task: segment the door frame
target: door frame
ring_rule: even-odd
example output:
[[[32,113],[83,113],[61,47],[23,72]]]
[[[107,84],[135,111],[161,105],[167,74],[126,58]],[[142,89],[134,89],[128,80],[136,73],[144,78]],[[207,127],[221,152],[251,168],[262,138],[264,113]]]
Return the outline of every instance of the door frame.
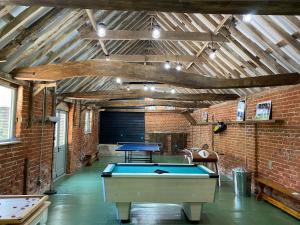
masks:
[[[55,136],[54,137],[54,143],[53,148],[54,146],[53,153],[53,157],[54,161],[53,166],[53,181],[57,180],[66,175],[67,168],[67,164],[68,146],[68,129],[69,121],[68,123],[69,112],[65,110],[61,109],[56,109],[56,115],[58,112],[62,112],[66,114],[65,134],[65,151],[64,168],[64,173],[61,175],[57,177],[56,174],[56,160],[57,158],[55,156],[56,153],[55,148],[58,147],[55,142],[57,142],[57,140]],[[60,135],[56,132],[54,132],[54,135]],[[57,128],[57,122],[54,129],[56,130]]]

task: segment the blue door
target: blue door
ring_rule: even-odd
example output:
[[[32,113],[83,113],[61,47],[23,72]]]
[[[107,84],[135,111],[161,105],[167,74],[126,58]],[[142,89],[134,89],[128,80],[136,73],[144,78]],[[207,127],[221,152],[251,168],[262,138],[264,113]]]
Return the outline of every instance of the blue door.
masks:
[[[145,134],[145,113],[139,112],[100,112],[100,125],[99,140],[101,144],[115,144],[119,142],[144,142]]]

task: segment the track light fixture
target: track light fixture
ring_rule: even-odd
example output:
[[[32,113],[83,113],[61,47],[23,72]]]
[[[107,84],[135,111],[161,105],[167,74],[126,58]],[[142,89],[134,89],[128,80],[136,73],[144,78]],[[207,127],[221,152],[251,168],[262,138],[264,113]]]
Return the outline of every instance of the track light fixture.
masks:
[[[116,78],[116,83],[121,84],[122,82],[121,78]]]
[[[101,24],[100,22],[97,26],[97,33],[99,37],[105,37],[106,33],[106,25],[105,24],[101,22]]]
[[[178,62],[175,69],[178,71],[181,71],[182,69],[182,65],[179,63]]]
[[[109,55],[105,55],[105,59],[106,61],[110,61],[110,59]]]
[[[156,39],[158,39],[160,37],[161,33],[161,29],[158,25],[154,25],[153,28],[152,33],[152,37]]]
[[[251,22],[252,18],[253,20],[253,15],[251,14],[245,14],[247,15],[243,15],[243,21],[247,23]]]
[[[214,60],[216,57],[216,49],[212,49],[209,55],[210,59]]]
[[[171,64],[170,61],[166,61],[164,65],[164,68],[168,70],[171,68]]]

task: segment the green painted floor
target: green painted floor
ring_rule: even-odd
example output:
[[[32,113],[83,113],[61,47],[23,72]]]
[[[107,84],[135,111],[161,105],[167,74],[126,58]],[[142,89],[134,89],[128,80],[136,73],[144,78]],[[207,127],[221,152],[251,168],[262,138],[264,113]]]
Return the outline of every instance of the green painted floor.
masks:
[[[94,163],[92,167],[85,167],[71,176],[66,176],[57,181],[55,185],[58,194],[50,197],[51,204],[49,212],[48,225],[109,225],[120,224],[116,217],[115,209],[113,203],[105,203],[103,200],[100,173],[106,166],[110,162],[122,162],[124,158],[116,157],[102,157],[99,161]],[[263,201],[257,202],[254,197],[246,197],[238,198],[234,195],[230,180],[223,178],[222,182],[222,186],[217,192],[215,203],[205,204],[202,213],[202,218],[199,224],[208,225],[292,225],[299,225],[299,221],[290,216],[273,206]],[[133,204],[131,212],[131,224],[145,225],[174,224],[181,224],[179,225],[191,224],[185,217],[181,210],[180,206],[175,204]],[[182,162],[182,157],[174,156],[155,156],[154,162]]]

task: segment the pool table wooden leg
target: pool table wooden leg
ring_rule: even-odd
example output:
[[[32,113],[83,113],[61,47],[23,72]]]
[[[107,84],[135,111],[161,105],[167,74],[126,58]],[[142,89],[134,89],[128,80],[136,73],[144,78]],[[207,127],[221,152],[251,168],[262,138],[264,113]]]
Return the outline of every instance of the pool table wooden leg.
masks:
[[[48,207],[50,204],[50,202],[46,201],[43,206],[39,209],[29,218],[22,223],[22,225],[46,225],[47,220],[48,216]]]
[[[122,223],[125,223],[130,221],[130,216],[131,202],[117,202],[116,205],[118,213],[118,219],[121,220]]]
[[[183,209],[187,217],[190,221],[200,221],[201,217],[202,205],[202,203],[193,202],[191,203],[183,203]]]

